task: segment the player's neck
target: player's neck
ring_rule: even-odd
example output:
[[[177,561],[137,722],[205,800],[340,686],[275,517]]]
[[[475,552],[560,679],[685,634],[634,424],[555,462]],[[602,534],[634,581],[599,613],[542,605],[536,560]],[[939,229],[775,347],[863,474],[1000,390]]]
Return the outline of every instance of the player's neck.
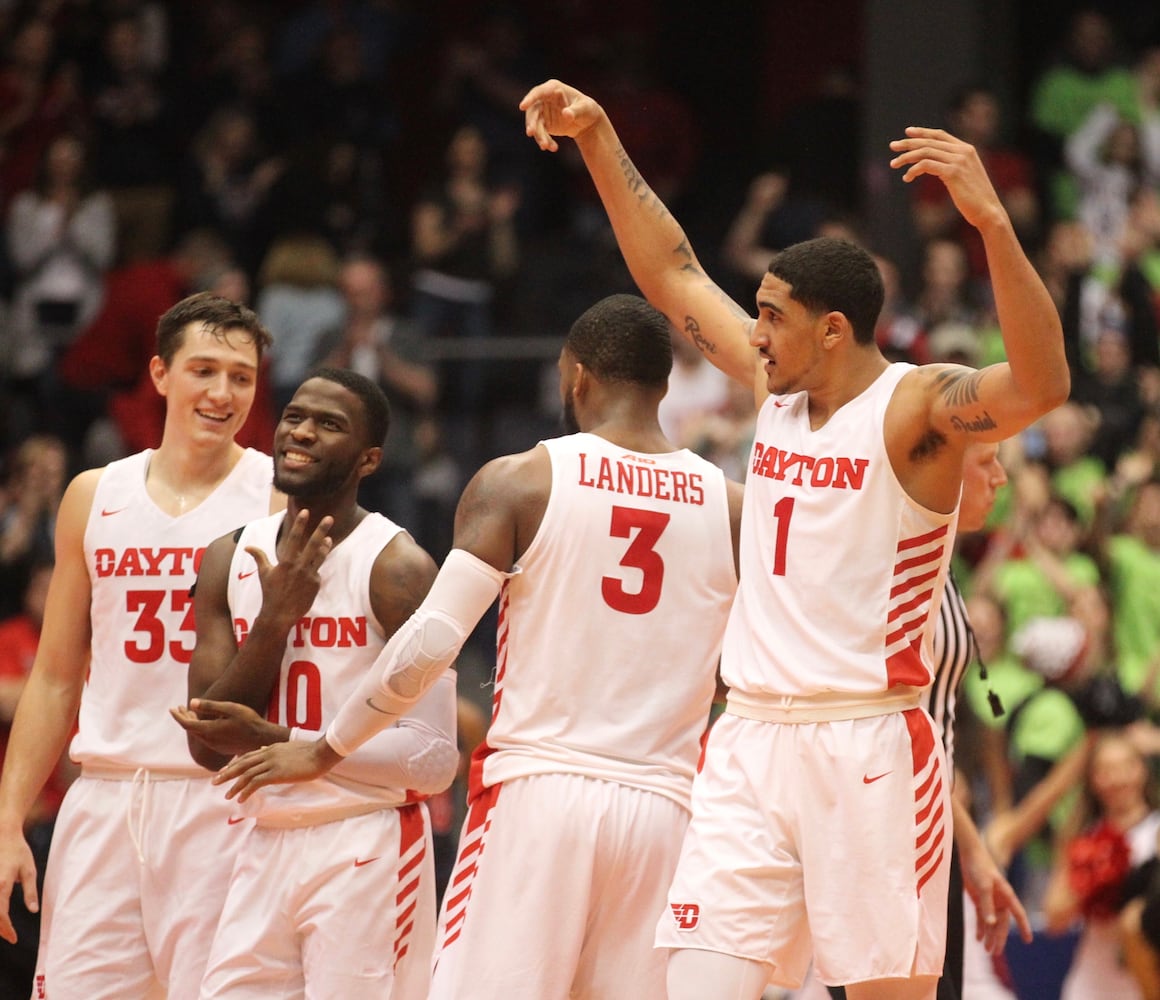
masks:
[[[243,453],[242,447],[231,441],[229,447],[206,450],[168,446],[164,442],[150,457],[146,480],[147,490],[156,503],[164,510],[175,516],[185,513],[200,504],[231,472]]]
[[[817,431],[843,406],[859,396],[873,384],[889,366],[889,361],[875,348],[858,347],[847,352],[844,359],[831,366],[831,376],[818,385],[808,388],[809,413],[811,428]]]

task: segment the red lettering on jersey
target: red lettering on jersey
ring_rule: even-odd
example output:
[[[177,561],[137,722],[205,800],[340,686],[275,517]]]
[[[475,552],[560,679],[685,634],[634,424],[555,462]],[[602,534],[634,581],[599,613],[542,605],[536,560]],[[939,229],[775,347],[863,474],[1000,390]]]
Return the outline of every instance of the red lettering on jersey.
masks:
[[[611,491],[615,490],[610,461],[606,458],[602,457],[600,461],[600,467],[596,484],[596,488]]]
[[[362,647],[367,645],[367,622],[365,617],[352,618],[344,616],[338,619],[339,629],[338,647],[343,648],[348,648],[355,646]]]
[[[94,572],[98,578],[108,577],[114,572],[115,566],[115,553],[114,549],[102,548],[94,551]]]
[[[304,617],[297,622],[292,631],[291,645],[296,648],[302,648],[308,645],[314,648],[348,648],[367,645],[367,622],[364,615],[356,618],[348,617],[319,616],[317,617]]]
[[[621,493],[636,494],[634,478],[635,468],[622,462],[617,462],[617,485],[616,492]]]
[[[235,618],[233,623],[236,643],[240,648],[248,635],[250,625],[247,619],[241,618]]]
[[[700,474],[652,467],[656,462],[637,456],[628,456],[614,463],[607,458],[600,458],[599,470],[595,475],[588,469],[588,455],[580,452],[577,485],[616,493],[701,506],[704,504],[703,478]]]
[[[699,922],[699,905],[694,903],[671,903],[670,907],[679,930],[692,930],[696,928]]]
[[[654,470],[654,475],[656,484],[655,491],[655,495],[658,500],[668,500],[672,499],[673,495],[670,489],[670,473],[666,469],[659,469]]]
[[[774,480],[784,481],[793,473],[791,483],[799,487],[808,483],[811,487],[863,490],[866,471],[869,465],[869,459],[837,456],[822,456],[818,457],[785,451],[774,446],[754,442],[750,473]]]
[[[810,482],[812,486],[818,486],[822,487],[830,485],[832,480],[835,466],[835,459],[824,456],[815,461]]]
[[[197,571],[204,548],[175,547],[147,548],[131,547],[119,553],[113,548],[96,549],[94,553],[94,571],[97,577],[120,576],[136,577],[181,576]]]
[[[139,549],[131,548],[125,550],[122,554],[117,566],[115,573],[116,576],[139,576],[143,575],[140,553]]]
[[[584,486],[595,487],[595,482],[586,471],[587,457],[586,453],[581,452],[578,457],[580,465],[578,480],[578,485]]]
[[[861,490],[863,486],[865,471],[869,464],[867,459],[852,459],[840,457],[837,460],[837,466],[834,480],[832,485],[836,488]]]

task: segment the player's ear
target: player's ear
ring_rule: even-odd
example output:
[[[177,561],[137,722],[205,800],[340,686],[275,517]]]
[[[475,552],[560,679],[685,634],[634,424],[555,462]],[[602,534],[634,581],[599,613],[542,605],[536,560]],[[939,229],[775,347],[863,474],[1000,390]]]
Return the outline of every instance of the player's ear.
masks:
[[[592,376],[584,364],[578,361],[574,363],[574,369],[572,383],[572,391],[575,398],[583,398],[586,394],[590,387]]]
[[[383,454],[383,447],[374,447],[365,450],[357,466],[359,477],[360,479],[370,475],[377,470],[381,462]]]
[[[168,368],[162,357],[155,355],[150,359],[149,366],[149,372],[155,388],[158,393],[163,396],[167,396]]]
[[[848,318],[841,311],[830,311],[821,317],[824,327],[822,334],[822,344],[825,349],[832,349],[844,340],[853,338],[853,330]]]

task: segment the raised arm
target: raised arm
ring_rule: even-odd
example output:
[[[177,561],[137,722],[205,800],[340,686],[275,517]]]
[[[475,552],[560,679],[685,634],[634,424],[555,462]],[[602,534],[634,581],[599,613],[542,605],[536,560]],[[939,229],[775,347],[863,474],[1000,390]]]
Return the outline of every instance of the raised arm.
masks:
[[[890,143],[897,155],[890,163],[908,183],[926,174],[941,179],[960,213],[980,233],[985,246],[998,319],[1008,361],[978,371],[958,366],[930,366],[921,377],[929,412],[929,428],[960,443],[972,439],[997,442],[1014,435],[1066,400],[1071,387],[1059,315],[1048,291],[1020,245],[1011,222],[990,181],[974,147],[939,129],[908,127],[905,138]]]
[[[603,108],[590,97],[555,79],[534,87],[519,104],[526,117],[526,132],[545,151],[554,152],[559,148],[554,136],[573,137],[607,212],[624,259],[641,292],[651,304],[665,314],[675,328],[699,348],[714,365],[748,387],[754,387],[759,359],[748,341],[755,320],[708,277],[696,257],[683,229],[632,164]]]
[[[48,593],[41,637],[34,663],[19,703],[6,750],[0,792],[0,938],[15,943],[16,933],[7,912],[14,883],[21,882],[26,906],[34,913],[38,908],[35,864],[22,829],[34,802],[59,761],[72,732],[89,663],[91,587],[83,550],[83,538],[100,469],[80,474],[66,490],[57,516],[55,541],[56,561]]]

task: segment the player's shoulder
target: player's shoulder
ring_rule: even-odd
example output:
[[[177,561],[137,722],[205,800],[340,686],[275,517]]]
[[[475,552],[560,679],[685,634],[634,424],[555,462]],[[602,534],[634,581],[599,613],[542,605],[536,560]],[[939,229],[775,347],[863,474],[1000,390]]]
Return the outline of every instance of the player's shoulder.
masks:
[[[98,486],[109,467],[105,466],[85,470],[75,475],[66,488],[61,504],[62,515],[75,516],[82,515],[86,519],[91,509]]]
[[[465,492],[471,491],[495,499],[505,496],[514,496],[550,487],[551,461],[547,448],[542,442],[525,451],[501,456],[486,462],[471,479]]]

